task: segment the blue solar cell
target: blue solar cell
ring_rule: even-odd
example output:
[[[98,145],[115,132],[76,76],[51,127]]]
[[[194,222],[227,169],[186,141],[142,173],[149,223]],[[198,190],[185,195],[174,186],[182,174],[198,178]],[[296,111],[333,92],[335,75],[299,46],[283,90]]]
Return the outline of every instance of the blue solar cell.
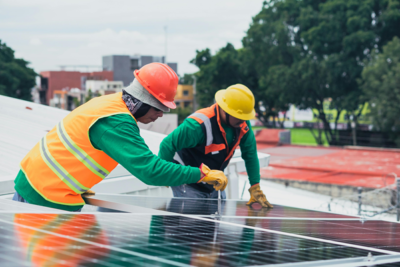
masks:
[[[274,230],[282,232],[296,234],[304,236],[319,238],[374,248],[387,250],[396,252],[400,252],[400,224],[398,223],[375,220],[366,221],[354,220],[274,220],[252,217],[254,218],[222,218],[223,221],[229,222],[241,225],[253,226],[262,229]]]

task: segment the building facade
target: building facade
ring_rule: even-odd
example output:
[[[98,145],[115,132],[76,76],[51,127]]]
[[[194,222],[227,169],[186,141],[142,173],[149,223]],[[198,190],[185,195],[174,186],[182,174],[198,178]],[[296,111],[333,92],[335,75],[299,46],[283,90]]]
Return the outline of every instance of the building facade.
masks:
[[[123,82],[124,86],[128,86],[134,79],[133,71],[140,68],[145,65],[151,63],[156,62],[165,63],[165,56],[152,56],[136,55],[132,56],[126,55],[110,55],[108,56],[103,56],[102,61],[103,71],[112,71],[114,74],[114,80],[121,81]],[[177,70],[178,66],[177,63],[167,63],[177,74]]]
[[[177,88],[177,92],[175,98],[175,102],[177,106],[182,108],[193,107],[193,98],[194,100],[193,93],[193,86],[191,85],[185,85],[179,84]]]
[[[123,82],[121,81],[111,81],[103,80],[105,81],[99,80],[87,80],[86,83],[86,93],[90,90],[93,94],[104,95],[110,94],[118,92],[121,92],[123,88]]]
[[[69,71],[44,71],[40,73],[40,103],[49,105],[51,99],[53,99],[55,90],[64,90],[72,88],[78,88],[84,91],[86,90],[86,80],[103,80],[112,81],[114,80],[114,76],[112,71],[89,72]]]

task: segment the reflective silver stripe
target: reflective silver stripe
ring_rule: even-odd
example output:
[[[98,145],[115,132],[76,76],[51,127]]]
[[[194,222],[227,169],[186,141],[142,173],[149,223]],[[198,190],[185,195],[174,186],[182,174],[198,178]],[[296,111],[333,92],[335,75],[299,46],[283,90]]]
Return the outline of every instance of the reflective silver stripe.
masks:
[[[213,142],[212,128],[210,119],[205,115],[201,113],[194,113],[190,116],[196,117],[202,120],[204,124],[206,131],[206,146],[211,145]]]
[[[90,160],[77,149],[74,146],[68,139],[65,134],[62,126],[60,121],[59,125],[59,131],[61,134],[61,136],[63,139],[74,152],[84,161],[89,165],[95,170],[105,177],[106,175],[107,177],[107,173],[106,173],[100,169]]]
[[[180,164],[185,166],[184,162],[183,161],[177,152],[176,152],[173,159],[179,162]]]
[[[47,141],[43,138],[41,143],[42,147],[42,151],[48,163],[50,163],[53,168],[79,192],[83,193],[88,190],[86,189],[84,189],[77,185],[73,180],[69,178],[67,174],[66,174],[51,160],[44,146],[46,145],[44,143]]]

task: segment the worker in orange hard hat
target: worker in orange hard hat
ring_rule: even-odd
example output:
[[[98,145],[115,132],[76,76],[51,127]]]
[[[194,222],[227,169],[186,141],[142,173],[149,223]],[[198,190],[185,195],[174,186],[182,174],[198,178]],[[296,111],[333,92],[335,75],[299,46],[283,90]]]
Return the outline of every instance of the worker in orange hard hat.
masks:
[[[196,167],[181,166],[162,160],[152,153],[140,135],[137,121],[144,123],[149,123],[156,120],[171,108],[175,108],[174,99],[178,82],[178,78],[174,71],[165,64],[157,63],[151,63],[134,72],[136,79],[127,87],[122,92],[95,98],[74,110],[55,126],[25,157],[21,163],[21,169],[15,180],[15,191],[14,200],[39,205],[71,211],[79,211],[85,203],[80,195],[93,193],[90,189],[96,184],[102,181],[119,163],[135,176],[146,184],[164,186],[177,186],[182,184],[204,182],[210,184],[217,190],[224,190],[227,184],[227,179],[221,170],[212,170],[203,164]]]
[[[267,208],[274,207],[269,203],[260,187],[260,168],[257,153],[256,143],[254,134],[251,128],[249,120],[255,117],[255,113],[254,109],[255,101],[253,94],[247,87],[241,84],[235,84],[223,90],[218,91],[215,96],[216,104],[206,108],[198,110],[187,118],[182,124],[163,140],[160,145],[159,156],[164,159],[170,161],[183,165],[197,167],[204,163],[211,167],[222,171],[226,168],[234,153],[236,148],[240,146],[251,186],[249,190],[251,197],[248,206],[256,202]],[[207,184],[199,183],[189,183],[185,185],[175,186],[171,187],[175,197],[202,198],[218,198],[217,192]],[[221,192],[221,197],[226,198],[225,192]]]

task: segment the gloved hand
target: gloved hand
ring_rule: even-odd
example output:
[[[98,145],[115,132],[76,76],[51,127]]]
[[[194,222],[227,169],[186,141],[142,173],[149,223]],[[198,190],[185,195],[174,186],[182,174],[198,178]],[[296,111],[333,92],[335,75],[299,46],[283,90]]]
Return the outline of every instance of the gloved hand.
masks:
[[[214,189],[218,191],[221,190],[221,191],[225,190],[226,186],[227,186],[228,182],[227,178],[222,171],[216,170],[210,170],[210,168],[204,164],[202,164],[199,168],[201,172],[202,176],[202,178],[197,182],[205,182],[205,183],[213,185]]]
[[[95,192],[94,191],[89,189],[90,190],[88,190],[81,195],[85,196],[90,196],[95,195]]]
[[[264,208],[273,208],[273,205],[269,203],[264,194],[260,188],[259,184],[256,184],[249,188],[249,190],[251,197],[248,203],[246,204],[251,206],[252,204],[257,202],[258,203]]]

